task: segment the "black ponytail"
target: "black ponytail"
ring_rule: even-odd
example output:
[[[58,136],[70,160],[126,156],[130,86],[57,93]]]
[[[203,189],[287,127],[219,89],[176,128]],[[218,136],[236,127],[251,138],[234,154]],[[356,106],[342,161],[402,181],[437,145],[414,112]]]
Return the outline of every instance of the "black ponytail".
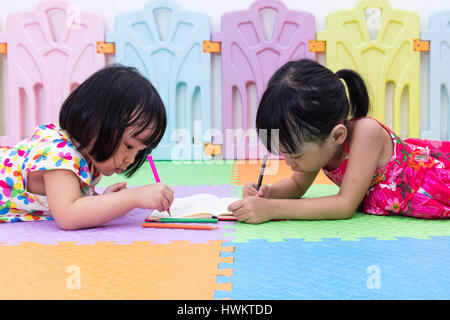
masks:
[[[350,113],[353,119],[356,119],[367,116],[369,109],[369,97],[367,88],[364,81],[360,75],[356,72],[348,69],[342,69],[336,72],[336,76],[344,80],[347,86],[349,96],[350,108]]]
[[[270,152],[277,152],[277,146],[271,145],[271,130],[278,130],[278,142],[285,153],[294,154],[301,150],[303,144],[310,142],[323,143],[336,125],[341,124],[347,124],[347,120],[350,115],[355,119],[366,116],[369,110],[369,98],[367,89],[363,79],[356,72],[344,69],[335,73],[315,61],[307,59],[288,62],[275,72],[268,84],[259,104],[256,119],[256,126],[259,132],[267,133],[267,137],[260,136],[262,141]],[[344,80],[348,90],[348,99],[344,83],[340,79]],[[264,129],[269,131],[260,131]]]

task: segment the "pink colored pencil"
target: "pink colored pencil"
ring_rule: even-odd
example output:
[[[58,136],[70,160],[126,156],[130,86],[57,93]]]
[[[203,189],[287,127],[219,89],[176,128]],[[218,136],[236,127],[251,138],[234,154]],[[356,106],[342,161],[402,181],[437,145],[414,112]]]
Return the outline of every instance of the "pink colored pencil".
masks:
[[[156,183],[160,183],[161,182],[156,168],[155,164],[151,155],[149,154],[147,157],[151,167]],[[169,216],[171,216],[170,209],[171,208],[167,209]]]

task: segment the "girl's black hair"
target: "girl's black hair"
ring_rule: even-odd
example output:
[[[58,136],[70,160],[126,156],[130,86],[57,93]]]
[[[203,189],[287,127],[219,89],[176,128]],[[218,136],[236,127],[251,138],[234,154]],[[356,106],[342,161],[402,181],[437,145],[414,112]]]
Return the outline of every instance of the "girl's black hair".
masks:
[[[137,136],[150,126],[152,133],[142,142],[147,146],[137,154],[134,162],[126,169],[126,176],[130,177],[139,169],[146,159],[146,155],[150,153],[160,142],[165,132],[167,123],[165,110],[162,100],[153,85],[134,68],[116,64],[107,66],[93,74],[76,88],[68,97],[63,104],[59,116],[59,123],[61,128],[67,131],[76,142],[78,149],[86,149],[93,141],[92,148],[88,151],[90,156],[98,162],[103,162],[112,156],[118,148],[122,139],[126,128],[132,126],[138,128],[132,135]]]
[[[267,129],[267,137],[260,136],[269,151],[277,154],[279,150],[274,144],[273,129],[278,129],[279,143],[287,153],[292,154],[298,153],[304,144],[310,142],[323,142],[337,124],[342,123],[347,124],[347,119],[350,115],[355,119],[366,116],[369,109],[369,98],[367,89],[364,81],[359,74],[351,70],[343,69],[335,73],[313,60],[305,59],[297,61],[290,61],[277,70],[271,78],[259,104],[256,119],[256,126],[259,132],[263,129]],[[340,79],[344,80],[348,90],[348,99],[345,87]]]

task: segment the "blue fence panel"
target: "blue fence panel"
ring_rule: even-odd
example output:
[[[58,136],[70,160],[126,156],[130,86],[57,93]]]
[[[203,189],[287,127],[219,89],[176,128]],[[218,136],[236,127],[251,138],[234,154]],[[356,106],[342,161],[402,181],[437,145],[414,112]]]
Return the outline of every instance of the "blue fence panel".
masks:
[[[106,42],[115,43],[115,58],[117,63],[135,67],[145,76],[149,79],[158,91],[166,107],[168,119],[166,132],[160,144],[152,153],[154,158],[160,160],[206,160],[212,158],[203,154],[203,144],[211,142],[211,59],[209,53],[203,53],[203,40],[210,39],[210,25],[208,16],[198,13],[183,11],[173,1],[152,1],[147,3],[142,11],[128,12],[117,15],[115,19],[115,32],[107,33],[105,37]]]

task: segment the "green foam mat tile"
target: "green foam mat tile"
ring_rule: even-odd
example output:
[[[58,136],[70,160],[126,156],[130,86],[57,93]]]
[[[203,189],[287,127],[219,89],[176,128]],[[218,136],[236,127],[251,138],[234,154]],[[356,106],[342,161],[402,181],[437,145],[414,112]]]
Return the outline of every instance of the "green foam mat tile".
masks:
[[[430,239],[430,236],[450,236],[450,220],[446,219],[438,220],[430,220],[414,218],[403,216],[377,216],[357,212],[351,219],[343,220],[322,220],[310,221],[304,220],[274,221],[256,225],[237,222],[235,226],[227,226],[226,229],[234,229],[233,233],[225,234],[234,237],[233,242],[246,242],[253,239],[267,239],[268,242],[280,242],[286,239],[303,239],[306,241],[320,241],[325,238],[337,238],[346,241],[356,241],[362,238],[374,237],[380,240],[396,240],[397,237],[407,237],[417,239]],[[309,197],[326,196],[336,193],[336,186],[313,185],[305,196]]]
[[[155,161],[155,165],[157,169],[161,181],[169,186],[174,185],[188,185],[192,186],[197,185],[228,185],[232,174],[233,160],[224,161],[218,160],[211,160],[209,161]],[[145,162],[142,166],[132,177],[128,178],[121,174],[116,174],[112,176],[102,178],[98,186],[101,187],[106,187],[115,183],[126,181],[129,186],[139,186],[154,183],[155,180],[148,162]]]
[[[339,191],[339,187],[335,185],[315,184],[314,184],[307,190],[303,197],[306,198],[310,198],[324,196],[329,196],[337,194]],[[240,186],[232,183],[231,188],[232,188],[231,192],[233,197],[243,198],[242,197],[242,190],[244,186]]]

